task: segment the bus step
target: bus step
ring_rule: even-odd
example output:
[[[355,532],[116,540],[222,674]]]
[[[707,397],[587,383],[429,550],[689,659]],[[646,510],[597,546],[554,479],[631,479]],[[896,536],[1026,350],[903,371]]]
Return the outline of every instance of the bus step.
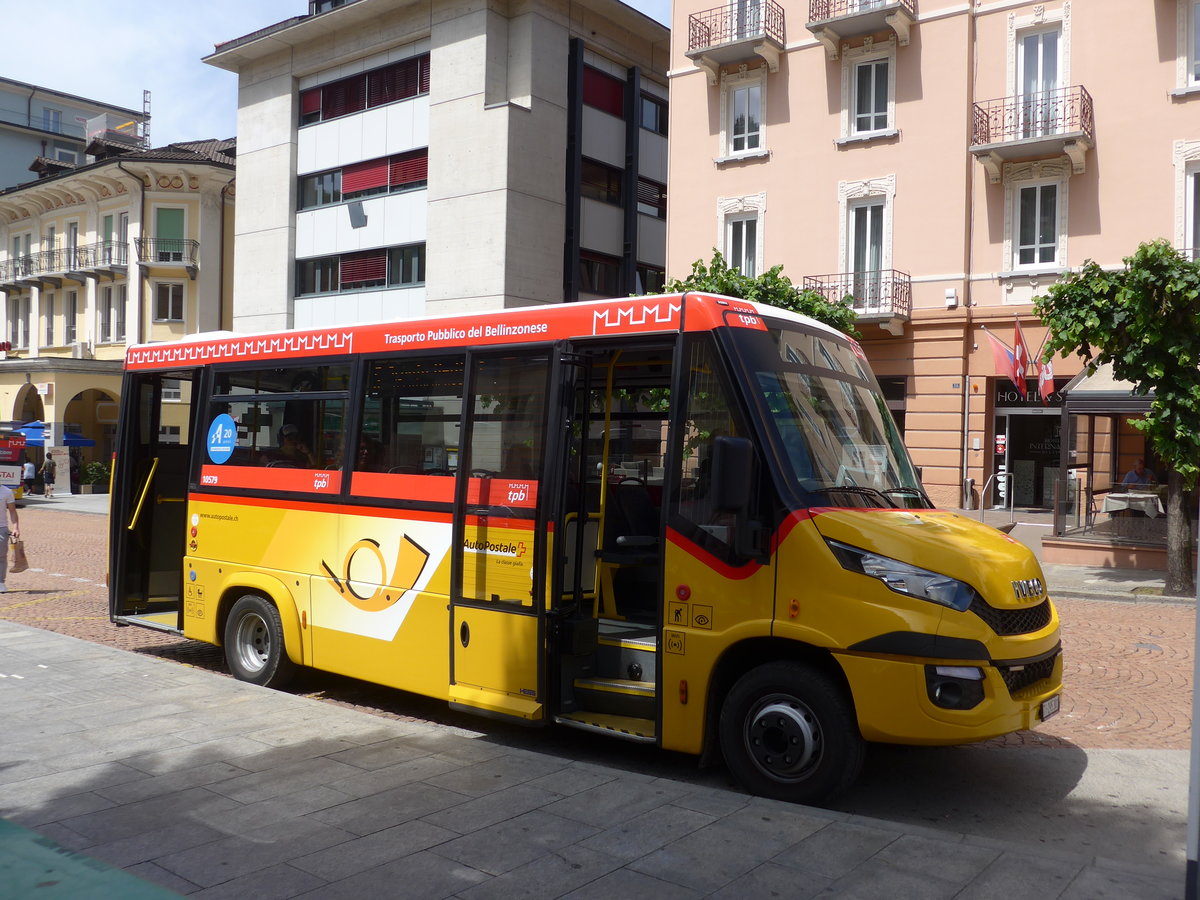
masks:
[[[597,642],[596,665],[597,672],[614,678],[651,683],[657,682],[657,643],[653,632],[619,634],[602,630]]]
[[[555,722],[570,727],[608,735],[636,742],[652,744],[656,743],[654,720],[586,711],[580,711],[555,717]]]
[[[653,718],[655,711],[656,684],[652,682],[615,678],[592,677],[574,679],[574,695],[579,707],[613,715],[641,718]]]

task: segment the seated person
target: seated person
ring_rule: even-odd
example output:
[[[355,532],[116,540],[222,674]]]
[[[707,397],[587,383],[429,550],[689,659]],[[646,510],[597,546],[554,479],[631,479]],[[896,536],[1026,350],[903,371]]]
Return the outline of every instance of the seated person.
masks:
[[[1122,485],[1127,486],[1143,486],[1156,484],[1156,478],[1154,472],[1146,468],[1144,458],[1140,457],[1136,459],[1133,469],[1127,473],[1122,481]]]
[[[289,423],[282,426],[279,431],[279,447],[268,459],[267,463],[285,464],[290,463],[300,468],[307,468],[316,467],[317,463],[311,452],[301,436],[299,428],[293,424]]]

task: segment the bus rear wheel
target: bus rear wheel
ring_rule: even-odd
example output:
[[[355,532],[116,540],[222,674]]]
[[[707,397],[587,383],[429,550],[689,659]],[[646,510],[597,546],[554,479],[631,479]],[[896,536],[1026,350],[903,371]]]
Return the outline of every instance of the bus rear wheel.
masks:
[[[785,801],[808,804],[825,804],[850,787],[861,769],[865,749],[852,705],[841,686],[821,670],[795,662],[783,661],[761,665],[742,676],[728,693],[720,715],[720,741],[725,761],[733,776],[751,793]]]
[[[295,673],[295,664],[288,658],[284,644],[282,622],[278,611],[273,604],[256,595],[245,595],[234,604],[227,620],[224,631],[224,647],[227,664],[232,674],[240,680],[267,687],[278,688],[287,684]]]

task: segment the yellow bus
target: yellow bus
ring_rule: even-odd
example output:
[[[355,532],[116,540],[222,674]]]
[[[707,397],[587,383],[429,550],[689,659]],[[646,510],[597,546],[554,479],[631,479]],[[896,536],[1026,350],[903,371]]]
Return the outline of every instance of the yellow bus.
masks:
[[[223,646],[229,670],[239,679],[279,687],[301,665],[447,700],[456,709],[539,725],[555,723],[723,761],[749,792],[806,803],[826,802],[854,782],[868,741],[930,745],[966,743],[1032,727],[1057,711],[1061,686],[1059,623],[1034,554],[999,531],[929,502],[858,343],[806,317],[726,297],[688,293],[248,336],[225,333],[134,347],[127,353],[111,514],[110,618]]]

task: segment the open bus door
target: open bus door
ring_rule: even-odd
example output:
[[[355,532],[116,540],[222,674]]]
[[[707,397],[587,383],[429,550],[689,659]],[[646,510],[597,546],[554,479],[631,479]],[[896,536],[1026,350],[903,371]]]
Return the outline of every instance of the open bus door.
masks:
[[[545,651],[551,527],[558,499],[562,468],[558,461],[565,439],[558,414],[563,395],[558,355],[548,347],[519,353],[469,353],[460,436],[451,566],[450,704],[477,712],[538,722],[545,718],[546,670]]]
[[[127,488],[112,497],[110,519],[110,618],[117,623],[133,623],[175,633],[182,633],[182,560],[186,551],[186,505],[189,476],[192,392],[196,373],[184,371],[127,374],[122,397],[121,421],[115,465],[119,468],[114,482]]]

